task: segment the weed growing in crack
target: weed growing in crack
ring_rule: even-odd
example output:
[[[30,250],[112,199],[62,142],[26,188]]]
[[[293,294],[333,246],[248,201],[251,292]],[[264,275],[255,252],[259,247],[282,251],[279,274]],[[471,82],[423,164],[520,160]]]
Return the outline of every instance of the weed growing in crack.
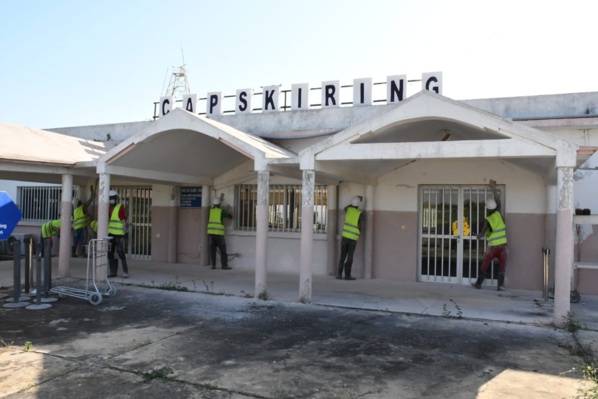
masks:
[[[269,299],[269,298],[268,294],[266,290],[264,290],[259,293],[258,298],[265,301]]]
[[[142,374],[142,375],[144,382],[149,382],[155,379],[173,379],[168,375],[173,373],[173,369],[166,367],[161,367],[163,368],[156,369]]]
[[[460,319],[462,318],[463,313],[461,309],[457,303],[452,299],[449,299],[450,302],[452,302],[456,310],[456,316],[453,316],[451,311],[449,310],[448,309],[446,304],[443,304],[443,311],[442,313],[443,317],[451,318],[452,317]]]
[[[31,341],[27,341],[25,342],[24,351],[26,352],[30,351],[32,348],[33,347],[33,343]]]

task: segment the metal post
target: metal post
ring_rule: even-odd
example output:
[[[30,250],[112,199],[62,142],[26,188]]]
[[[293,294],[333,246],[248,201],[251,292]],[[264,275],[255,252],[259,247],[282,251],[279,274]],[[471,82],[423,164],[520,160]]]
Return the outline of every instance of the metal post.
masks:
[[[44,297],[48,298],[51,287],[51,265],[52,258],[51,250],[52,252],[52,247],[49,242],[45,241],[44,244]]]
[[[12,247],[14,259],[14,303],[20,302],[21,286],[21,259],[20,246],[21,242],[18,240],[12,241]]]
[[[41,258],[37,256],[36,261],[36,300],[35,304],[30,305],[25,308],[28,310],[38,310],[47,309],[53,306],[47,303],[42,303],[42,285],[41,281],[42,279],[41,262]]]
[[[16,308],[28,306],[30,304],[27,302],[21,302],[22,299],[24,301],[29,300],[29,297],[21,297],[21,259],[20,248],[21,240],[16,240],[12,242],[12,248],[14,256],[14,297],[11,303],[7,303],[2,306],[8,308]]]
[[[550,252],[549,248],[544,247],[543,249],[542,247],[543,257],[543,275],[544,279],[543,290],[543,297],[545,303],[548,299],[548,295],[549,275],[549,264],[548,260]]]

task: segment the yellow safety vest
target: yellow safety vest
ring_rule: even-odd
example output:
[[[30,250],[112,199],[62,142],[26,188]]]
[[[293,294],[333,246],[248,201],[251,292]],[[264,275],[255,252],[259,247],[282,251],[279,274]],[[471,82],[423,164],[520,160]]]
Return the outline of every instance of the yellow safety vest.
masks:
[[[87,227],[89,223],[89,216],[85,214],[83,205],[81,205],[76,208],[75,207],[73,218],[73,229],[75,230]]]
[[[122,222],[119,218],[119,211],[122,204],[117,204],[113,209],[109,223],[108,233],[113,235],[120,236],[124,236],[125,230],[124,232],[125,223],[123,219]]]
[[[345,223],[343,229],[342,236],[356,241],[360,238],[360,232],[358,224],[361,213],[359,209],[353,207],[349,207],[346,212]]]
[[[92,220],[89,225],[91,229],[94,233],[97,233],[98,223],[96,220]]]
[[[41,232],[42,238],[49,238],[55,235],[57,235],[61,227],[61,220],[53,220],[43,224],[41,228]]]
[[[491,231],[487,239],[489,246],[495,246],[502,245],[507,243],[506,230],[506,226],[500,212],[497,211],[486,217],[491,227]]]
[[[224,225],[222,222],[222,208],[214,208],[210,209],[208,224],[207,229],[207,233],[210,235],[224,235]]]

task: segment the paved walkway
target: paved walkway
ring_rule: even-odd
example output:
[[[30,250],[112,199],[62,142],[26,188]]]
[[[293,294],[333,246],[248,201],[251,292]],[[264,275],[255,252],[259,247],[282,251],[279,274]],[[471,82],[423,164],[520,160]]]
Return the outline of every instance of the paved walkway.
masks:
[[[538,325],[553,325],[553,302],[549,299],[545,302],[541,291],[519,290],[510,289],[499,292],[493,287],[485,286],[479,291],[467,285],[440,283],[401,282],[375,279],[350,281],[338,280],[330,276],[313,276],[312,303],[321,305],[435,316],[447,316]],[[210,267],[184,264],[171,264],[129,260],[129,278],[118,277],[110,280],[115,283],[134,285],[184,287],[191,291],[246,297],[254,297],[255,277],[252,271],[211,269]],[[267,278],[267,299],[288,302],[299,302],[299,274],[269,272]],[[598,295],[582,295],[579,303],[570,305],[573,319],[589,330],[598,330]],[[0,262],[0,286],[13,286],[13,261]],[[85,280],[88,261],[84,258],[72,258],[71,263],[71,276]],[[53,271],[54,285],[59,287],[58,270],[58,257],[53,260]]]
[[[484,330],[497,322],[506,328],[526,328],[524,336],[543,333],[569,335],[565,332],[553,329],[553,313],[552,300],[544,301],[540,291],[510,290],[499,292],[490,286],[477,290],[465,285],[430,283],[413,283],[379,280],[364,280],[346,281],[327,276],[314,276],[312,302],[326,310],[334,307],[439,317],[424,318],[433,326],[428,329],[429,339],[438,339],[437,330],[444,329],[457,318],[485,322],[472,324]],[[129,279],[119,277],[111,280],[123,293],[117,296],[122,302],[137,292],[142,297],[160,292],[164,298],[182,298],[176,295],[167,295],[166,291],[126,289],[127,285],[169,288],[186,288],[192,291],[228,296],[226,301],[220,301],[216,295],[207,301],[227,302],[232,298],[254,297],[254,273],[249,271],[212,269],[197,265],[163,264],[141,261],[129,261]],[[555,398],[574,397],[581,382],[564,376],[526,372],[530,367],[512,370],[501,363],[500,368],[505,370],[478,389],[477,399],[509,397],[516,398]],[[150,340],[156,344],[147,346],[147,363],[133,368],[146,369],[155,364],[156,355],[152,352],[170,343],[175,348],[166,351],[172,359],[184,358],[187,348],[196,344],[189,344],[190,334],[172,333],[172,326],[184,319],[175,317],[163,320],[163,332],[159,327],[160,317],[148,324],[156,331]],[[595,351],[598,346],[598,296],[582,295],[579,303],[571,304],[572,320],[583,328],[576,335],[583,346]],[[139,332],[148,327],[147,320],[153,313],[153,303],[148,302],[149,313],[143,315],[140,326],[130,325],[132,316],[119,310],[112,298],[96,307],[86,305],[67,307],[84,319],[103,316],[108,324],[121,312],[126,318],[120,325],[130,326],[132,340],[127,350],[138,353]],[[299,275],[268,272],[267,297],[274,301],[295,303],[299,309]],[[43,363],[32,363],[28,356],[41,356],[46,360],[55,358],[38,353],[32,354],[13,348],[7,348],[0,353],[21,376],[32,376],[33,372],[54,369]],[[86,280],[87,258],[71,259],[71,278],[57,278],[58,258],[53,258],[54,285],[82,283]],[[113,351],[127,353],[121,346],[125,333],[118,329],[113,331],[119,338],[112,338],[109,333],[101,331],[109,345],[101,346],[94,334],[89,346],[76,352],[75,358],[89,356],[89,351],[99,345],[102,351]],[[34,384],[25,378],[17,383],[8,370],[5,376],[0,370],[0,392],[16,392]],[[0,262],[0,287],[12,287],[14,273],[12,261]],[[566,351],[558,355],[552,350],[535,348],[521,358],[538,355],[557,362]],[[198,306],[191,297],[185,296],[189,304],[155,302],[155,306],[173,306],[178,309],[171,314]],[[53,387],[60,392],[74,384],[66,377],[38,387]],[[5,315],[13,314],[36,325],[40,322],[31,312],[14,310]],[[44,323],[50,325],[72,319],[74,324],[68,328],[60,324],[67,332],[76,328],[77,316],[64,317]],[[472,338],[486,336],[472,331],[463,343],[463,353],[470,349]],[[57,350],[72,351],[74,343],[57,345]],[[36,390],[29,390],[28,394],[10,396],[16,398],[34,398]],[[347,310],[335,313],[341,320],[353,311]],[[448,330],[457,332],[470,325],[462,321],[458,328]],[[124,370],[133,367],[115,360],[115,364]],[[485,351],[482,357],[489,357],[482,362],[495,362]],[[42,346],[44,338],[35,336],[34,341]],[[513,354],[504,354],[519,359],[520,351]],[[95,323],[93,328],[102,329],[103,323]],[[490,349],[489,344],[479,344],[481,348]],[[111,371],[117,366],[111,365],[103,370]],[[168,330],[168,339],[161,337]],[[194,327],[184,331],[202,330]],[[11,327],[11,331],[18,331],[18,327]],[[208,365],[195,366],[199,370]],[[202,310],[207,302],[202,299]],[[504,348],[511,347],[503,341]],[[498,361],[510,362],[499,357]]]

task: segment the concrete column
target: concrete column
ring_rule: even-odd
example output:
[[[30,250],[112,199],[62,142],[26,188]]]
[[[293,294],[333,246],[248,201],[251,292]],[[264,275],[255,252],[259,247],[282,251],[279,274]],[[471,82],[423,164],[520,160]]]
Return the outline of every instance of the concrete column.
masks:
[[[267,285],[267,244],[269,227],[268,224],[269,218],[268,214],[269,202],[269,171],[258,171],[257,181],[258,185],[256,216],[256,255],[255,262],[256,266],[255,273],[255,288],[254,297],[257,298],[266,293]]]
[[[100,173],[99,177],[98,196],[98,224],[97,239],[102,239],[108,237],[108,227],[110,215],[109,214],[109,200],[110,182],[111,178],[110,174]],[[99,264],[96,268],[96,279],[102,281],[106,279],[107,273],[107,257],[105,262],[98,262]]]
[[[327,188],[327,206],[328,210],[327,215],[327,270],[329,275],[335,276],[337,272],[337,266],[338,260],[336,251],[337,245],[337,229],[338,225],[337,204],[337,186],[333,186],[329,185]]]
[[[570,310],[570,297],[572,268],[574,257],[573,208],[573,194],[574,190],[573,167],[558,167],[557,190],[558,200],[556,222],[555,274],[554,312],[553,317],[554,324],[558,326],[564,326],[567,322],[567,317]]]
[[[208,266],[210,261],[209,256],[209,239],[207,233],[207,227],[209,216],[209,212],[211,204],[210,186],[204,185],[202,189],[201,219],[199,235],[200,243],[200,253],[199,262],[200,266]]]
[[[364,240],[364,279],[372,279],[373,257],[373,234],[374,228],[373,224],[374,218],[374,186],[369,185],[366,187],[365,202],[365,219],[364,232],[361,233],[365,235]]]
[[[300,285],[299,300],[304,303],[308,303],[311,301],[312,287],[312,273],[313,251],[313,226],[314,206],[315,170],[303,170],[302,197],[301,235],[301,255],[300,262],[301,266],[300,273]]]
[[[169,204],[169,216],[168,239],[168,244],[167,263],[177,263],[177,249],[178,217],[178,210],[179,188],[176,186],[171,187],[171,188],[171,194]]]
[[[61,222],[59,252],[59,259],[58,276],[68,276],[70,272],[70,263],[72,240],[72,233],[71,231],[72,225],[71,221],[73,212],[72,205],[73,175],[62,175],[62,187],[61,210]]]

